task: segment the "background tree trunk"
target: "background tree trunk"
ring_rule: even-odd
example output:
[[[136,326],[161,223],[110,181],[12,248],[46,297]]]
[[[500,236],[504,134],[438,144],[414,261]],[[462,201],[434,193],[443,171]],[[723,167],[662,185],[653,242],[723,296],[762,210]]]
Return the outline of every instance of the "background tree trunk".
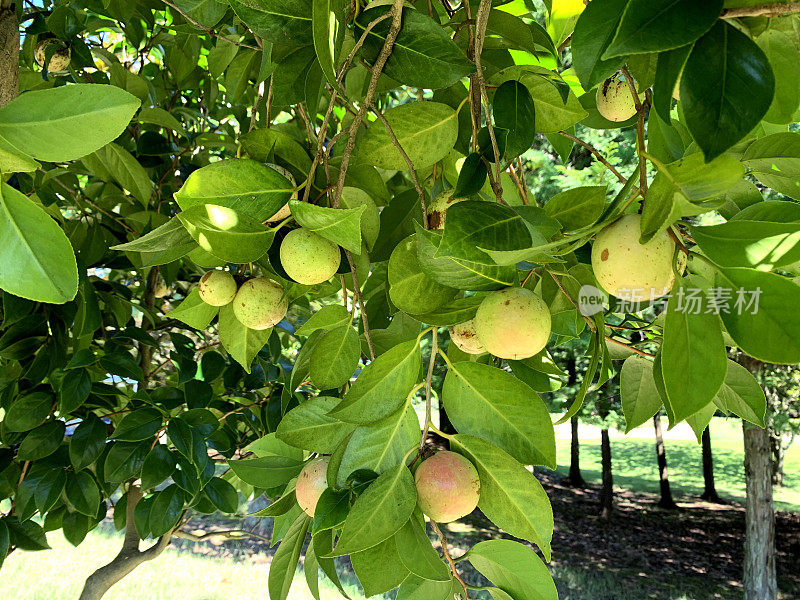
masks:
[[[601,431],[601,452],[602,474],[602,487],[600,496],[601,514],[601,518],[608,520],[611,518],[613,511],[613,483],[612,464],[610,440],[608,429],[608,423],[604,421]],[[601,418],[606,419],[609,413],[607,399],[603,399],[599,404],[598,411]]]
[[[0,108],[16,97],[18,93],[19,71],[19,57],[20,37],[15,4],[10,0],[0,0]]]
[[[439,428],[443,433],[450,434],[456,434],[457,432],[451,422],[445,410],[443,405],[440,400],[439,407]]]
[[[571,430],[571,451],[569,475],[569,482],[573,487],[584,488],[586,484],[582,476],[580,468],[580,450],[579,433],[578,429],[579,425],[579,417],[576,415],[570,418]]]
[[[656,413],[653,419],[656,439],[656,451],[659,474],[660,494],[660,499],[657,506],[668,509],[676,509],[677,505],[674,501],[671,493],[665,449],[662,432],[660,414]]]
[[[744,461],[746,480],[746,529],[744,551],[744,584],[745,600],[777,600],[777,587],[775,557],[775,525],[772,494],[772,471],[770,437],[768,431],[743,421],[745,457]]]
[[[700,498],[712,503],[724,503],[717,493],[715,487],[712,447],[711,448],[710,425],[702,432],[702,454],[704,485],[704,491]]]
[[[573,487],[584,488],[586,484],[582,476],[580,469],[580,461],[579,418],[577,414],[570,418],[571,432],[571,447],[569,477],[569,482]],[[567,364],[568,380],[567,385],[571,386],[575,384],[577,379],[576,370],[576,359],[571,355],[568,360]]]

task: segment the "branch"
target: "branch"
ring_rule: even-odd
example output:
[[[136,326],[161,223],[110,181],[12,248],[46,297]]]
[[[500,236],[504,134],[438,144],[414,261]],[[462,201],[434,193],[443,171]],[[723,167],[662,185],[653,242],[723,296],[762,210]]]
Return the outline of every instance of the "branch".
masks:
[[[373,112],[383,124],[392,142],[402,156],[410,171],[415,189],[419,196],[421,205],[423,222],[423,228],[428,229],[427,209],[423,191],[420,185],[418,177],[412,161],[403,148],[388,121],[380,110],[374,110]]]
[[[383,46],[372,68],[372,73],[367,93],[349,129],[349,137],[343,155],[333,201],[331,207],[338,208],[340,202],[350,158],[354,149],[357,134],[367,111],[371,106],[376,94],[379,78],[393,48],[396,39],[401,29],[402,20],[403,0],[394,0],[390,13],[392,17],[392,21]]]
[[[795,1],[789,2],[774,2],[761,5],[727,9],[723,10],[720,16],[725,19],[745,17],[763,16],[772,17],[781,16],[800,12],[800,2]]]
[[[588,143],[565,131],[558,131],[559,135],[567,138],[580,145],[587,150],[593,155],[608,169],[617,177],[620,182],[624,184],[627,183],[627,179],[595,148]]]
[[[259,47],[244,43],[231,40],[221,35],[210,28],[200,23],[191,17],[183,10],[168,0],[163,0],[164,3],[183,16],[188,22],[212,36],[219,38],[237,46],[257,50],[262,50]]]
[[[425,425],[422,434],[419,451],[421,453],[424,448],[431,422],[432,411],[431,404],[431,384],[436,358],[438,351],[438,327],[434,327],[432,331],[432,338],[431,355],[429,362],[427,374],[425,382],[425,403],[426,408]]]
[[[481,64],[481,55],[489,16],[491,9],[491,0],[481,0],[476,16],[476,33],[475,54],[476,76],[480,97],[484,106],[486,123],[490,138],[494,156],[495,176],[492,181],[492,187],[498,202],[502,202],[503,198],[500,163],[501,159],[492,121],[492,117]]]
[[[140,538],[135,526],[134,515],[135,508],[142,497],[141,489],[131,482],[127,494],[126,517],[126,532],[122,547],[118,555],[108,564],[98,569],[87,578],[79,600],[100,600],[110,588],[142,564],[159,556],[169,544],[172,532],[166,533],[152,546],[143,551],[139,551]]]
[[[198,535],[191,532],[181,529],[173,532],[173,537],[181,539],[185,539],[197,542],[212,538],[218,538],[228,540],[236,540],[251,537],[259,539],[264,541],[271,542],[270,538],[251,532],[244,530],[233,530],[211,531]]]
[[[469,599],[467,585],[458,573],[456,567],[456,565],[449,552],[447,541],[441,530],[435,522],[432,519],[430,522],[433,529],[439,539],[442,546],[443,554],[449,565],[454,578],[460,583],[464,591],[464,598]]]
[[[633,78],[626,66],[623,66],[621,71],[625,78],[634,101],[638,116],[637,123],[637,151],[640,169],[640,188],[643,199],[646,195],[647,187],[647,176],[646,159],[644,154],[645,150],[644,126],[645,108],[644,104],[640,101]]]
[[[367,314],[365,308],[355,265],[349,250],[344,250],[349,264],[353,281],[353,294],[358,304],[361,317],[364,328],[365,338],[367,342],[371,360],[374,360],[376,356],[370,330]]]

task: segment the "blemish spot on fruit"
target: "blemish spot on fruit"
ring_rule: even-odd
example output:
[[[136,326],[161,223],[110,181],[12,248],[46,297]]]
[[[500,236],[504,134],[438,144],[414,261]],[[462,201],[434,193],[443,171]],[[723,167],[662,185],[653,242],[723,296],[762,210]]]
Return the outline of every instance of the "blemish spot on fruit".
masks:
[[[609,257],[609,252],[608,248],[605,248],[601,253],[601,261],[607,261]]]

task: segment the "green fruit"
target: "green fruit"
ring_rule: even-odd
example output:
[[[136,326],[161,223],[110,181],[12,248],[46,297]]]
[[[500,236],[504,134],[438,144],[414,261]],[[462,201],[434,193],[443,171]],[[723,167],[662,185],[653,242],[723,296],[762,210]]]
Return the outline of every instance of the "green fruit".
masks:
[[[434,200],[430,202],[426,208],[427,212],[429,229],[435,229],[439,230],[444,228],[445,224],[446,212],[451,205],[462,201],[467,200],[467,198],[454,198],[452,195],[454,189],[450,189],[437,196]]]
[[[35,60],[40,66],[44,66],[48,48],[54,44],[57,48],[51,57],[47,69],[49,73],[56,74],[67,72],[71,61],[71,50],[58,40],[53,38],[48,38],[38,42],[35,49]]]
[[[280,256],[281,264],[290,278],[299,283],[309,285],[315,285],[326,281],[332,277],[338,269],[340,264],[340,251],[338,246],[332,242],[304,228],[299,228],[286,235],[280,247]]]
[[[473,464],[463,456],[449,451],[441,451],[422,462],[416,472],[415,477],[419,506],[423,513],[435,522],[444,523],[454,521],[471,513],[478,505],[481,487],[479,475]]]
[[[303,468],[298,477],[295,489],[295,493],[297,501],[302,510],[312,517],[314,516],[316,506],[321,495],[328,486],[327,479],[327,469],[331,458],[326,456],[309,461]]]
[[[198,291],[201,299],[207,304],[214,306],[222,306],[226,305],[232,301],[236,295],[237,291],[237,285],[232,275],[226,271],[218,270],[213,270],[205,273],[200,280],[198,287]]]
[[[463,352],[476,355],[485,353],[486,349],[478,337],[476,332],[474,318],[468,321],[454,325],[449,328],[451,341]]]
[[[269,223],[282,221],[292,215],[287,201],[274,215],[267,219]],[[268,164],[268,166],[280,173],[290,181],[293,187],[297,185],[294,178],[290,172],[282,166],[275,164]],[[298,197],[298,193],[295,189],[292,194],[290,200],[296,200]]]
[[[607,120],[615,122],[621,122],[626,121],[634,116],[637,111],[634,99],[627,81],[619,76],[615,75],[605,80],[597,89],[596,104],[598,112]]]
[[[639,240],[641,233],[641,215],[630,214],[622,217],[599,232],[592,247],[591,261],[595,277],[602,288],[610,294],[626,300],[637,302],[649,301],[665,295],[672,289],[675,279],[672,264],[675,247],[675,242],[666,231],[660,232],[645,244],[640,244]]]
[[[233,311],[238,320],[248,328],[256,330],[265,330],[275,325],[285,316],[288,306],[288,302],[284,295],[284,290],[281,285],[267,278],[255,278],[247,281],[240,287],[233,301]]]
[[[519,287],[512,287],[493,292],[486,297],[478,308],[474,321],[478,337],[488,352],[500,358],[520,360],[534,356],[544,348],[551,334],[551,315],[548,307],[538,295],[527,289]]]

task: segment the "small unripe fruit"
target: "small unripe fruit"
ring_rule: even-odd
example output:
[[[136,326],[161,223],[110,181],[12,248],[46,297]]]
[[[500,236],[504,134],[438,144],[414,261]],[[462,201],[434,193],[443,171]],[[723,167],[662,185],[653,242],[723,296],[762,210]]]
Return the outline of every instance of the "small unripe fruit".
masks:
[[[478,472],[472,463],[461,455],[448,451],[441,451],[421,463],[415,475],[419,506],[423,513],[435,522],[444,523],[454,521],[471,513],[478,505],[481,487]]]
[[[675,247],[675,242],[666,231],[657,234],[645,244],[638,243],[641,233],[641,215],[631,214],[622,217],[598,233],[592,248],[592,267],[597,281],[606,292],[617,297],[636,302],[650,301],[666,294],[671,290],[675,280],[672,264]]]
[[[291,216],[290,208],[288,202],[280,208],[274,215],[267,219],[269,223],[281,221]],[[290,181],[293,187],[297,185],[294,178],[290,172],[282,166],[275,164],[268,164],[268,166],[280,173]],[[298,191],[293,191],[290,200],[296,200],[298,197]]]
[[[332,277],[338,269],[340,264],[340,251],[338,246],[332,242],[304,228],[300,228],[292,231],[285,236],[280,248],[280,256],[281,264],[290,278],[299,283],[309,285],[315,285],[326,281]]]
[[[226,271],[218,270],[213,270],[205,273],[200,280],[198,287],[198,291],[201,299],[207,304],[214,306],[224,306],[231,302],[234,298],[237,292],[237,285],[232,275]]]
[[[47,69],[49,73],[55,74],[62,73],[67,71],[71,61],[71,52],[69,48],[64,46],[64,44],[58,40],[52,38],[48,38],[38,42],[35,49],[35,60],[40,66],[44,67],[48,47],[55,45],[58,47],[53,54],[49,61]]]
[[[328,486],[327,479],[327,469],[331,458],[326,456],[314,459],[310,461],[304,466],[299,475],[296,484],[295,493],[297,501],[302,510],[312,517],[314,516],[316,506],[321,495]]]
[[[626,121],[635,115],[637,111],[636,106],[631,90],[627,81],[617,76],[612,76],[604,81],[597,89],[596,102],[597,110],[605,119],[615,122],[621,122]]]
[[[477,355],[486,352],[486,349],[478,337],[475,327],[474,318],[468,321],[454,325],[449,328],[451,341],[462,351],[469,354],[473,354]]]
[[[454,198],[452,194],[454,190],[450,189],[437,196],[427,207],[428,224],[430,229],[435,229],[440,230],[444,228],[445,224],[446,213],[449,207],[454,204],[468,199],[466,198]]]
[[[286,314],[288,307],[288,302],[284,295],[284,288],[274,281],[267,278],[253,278],[242,284],[233,301],[233,312],[237,319],[248,328],[256,330],[265,330],[279,322]]]
[[[478,337],[488,352],[500,358],[520,360],[534,356],[542,350],[546,345],[551,333],[551,316],[548,306],[536,293],[521,287],[512,287],[493,292],[486,297],[478,308],[474,321]]]

